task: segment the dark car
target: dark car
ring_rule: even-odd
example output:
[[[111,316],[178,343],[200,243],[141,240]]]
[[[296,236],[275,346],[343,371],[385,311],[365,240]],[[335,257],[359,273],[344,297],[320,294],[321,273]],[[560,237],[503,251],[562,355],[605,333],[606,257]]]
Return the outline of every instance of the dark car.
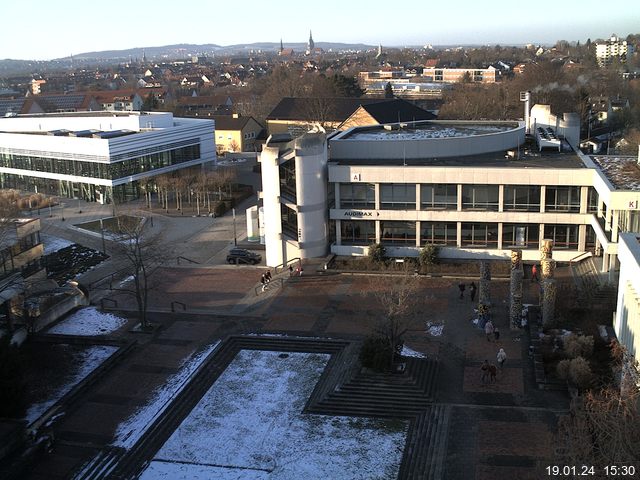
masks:
[[[227,262],[230,264],[234,264],[245,263],[254,265],[260,263],[262,259],[261,255],[250,251],[245,249],[238,248],[234,248],[229,251],[227,258]]]

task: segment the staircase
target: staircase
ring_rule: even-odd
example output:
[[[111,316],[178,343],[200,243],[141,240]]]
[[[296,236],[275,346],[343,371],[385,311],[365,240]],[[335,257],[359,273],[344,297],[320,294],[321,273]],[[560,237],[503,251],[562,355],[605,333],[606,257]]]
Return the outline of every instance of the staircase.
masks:
[[[446,440],[448,433],[448,425],[452,407],[449,405],[435,404],[416,417],[410,426],[398,480],[436,480],[442,478],[446,449]]]
[[[570,262],[571,270],[576,286],[580,292],[580,296],[586,301],[598,306],[611,305],[615,305],[617,293],[617,287],[613,285],[603,282],[592,257],[590,257],[578,262]]]

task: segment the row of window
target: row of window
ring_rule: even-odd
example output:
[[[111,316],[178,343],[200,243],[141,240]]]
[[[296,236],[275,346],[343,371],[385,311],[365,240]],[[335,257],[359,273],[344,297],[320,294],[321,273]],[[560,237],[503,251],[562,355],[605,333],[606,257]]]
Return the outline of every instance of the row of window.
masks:
[[[468,247],[498,248],[498,223],[468,223],[462,222],[461,227],[461,246]],[[538,224],[510,224],[504,223],[502,227],[502,248],[538,248],[540,229]],[[432,244],[443,246],[457,246],[457,222],[420,222],[420,245]],[[405,246],[416,246],[416,223],[399,221],[380,221],[381,242],[388,245]],[[376,242],[375,221],[344,221],[340,221],[341,245],[368,245]],[[553,239],[555,248],[578,249],[578,225],[544,225],[544,238]],[[595,242],[595,237],[592,230],[588,229],[587,246],[593,246]]]
[[[161,152],[151,153],[135,158],[114,163],[103,163],[66,159],[48,158],[4,153],[0,153],[0,166],[8,168],[42,172],[112,180],[130,176],[148,171],[199,159],[200,155],[200,144],[187,146]]]
[[[420,189],[420,210],[458,210],[458,184],[421,184]],[[524,185],[504,185],[503,211],[521,211],[540,212],[541,187]],[[499,185],[462,185],[462,209],[470,210],[499,211]],[[416,210],[416,184],[380,184],[380,208],[384,210]],[[546,186],[544,207],[546,212],[580,212],[580,200],[581,186]],[[340,186],[340,208],[375,209],[375,184],[345,184]],[[597,192],[590,186],[588,198],[588,212],[597,211]]]

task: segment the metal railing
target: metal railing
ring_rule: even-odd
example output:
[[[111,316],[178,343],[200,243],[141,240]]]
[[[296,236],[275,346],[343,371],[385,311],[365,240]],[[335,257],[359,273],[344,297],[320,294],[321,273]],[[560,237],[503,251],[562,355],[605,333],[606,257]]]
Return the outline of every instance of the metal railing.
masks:
[[[178,256],[177,259],[177,264],[180,265],[180,261],[183,260],[184,260],[193,264],[199,264],[201,263],[183,256]]]

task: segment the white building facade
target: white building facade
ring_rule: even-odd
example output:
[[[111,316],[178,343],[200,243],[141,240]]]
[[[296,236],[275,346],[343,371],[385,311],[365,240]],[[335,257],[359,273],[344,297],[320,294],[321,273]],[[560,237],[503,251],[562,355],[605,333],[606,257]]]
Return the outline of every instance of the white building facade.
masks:
[[[622,63],[626,63],[627,58],[634,53],[633,45],[625,40],[622,40],[614,34],[610,38],[610,39],[602,43],[596,43],[596,56],[599,66],[603,67],[612,63],[614,59],[618,59]]]
[[[307,134],[305,141],[275,144],[261,153],[267,264],[275,266],[297,257],[319,257],[331,253],[351,256],[366,255],[371,244],[382,243],[391,257],[417,256],[421,248],[428,244],[439,245],[443,258],[508,258],[512,248],[522,249],[524,260],[537,260],[542,239],[554,240],[554,259],[566,262],[588,251],[603,257],[603,271],[616,266],[619,232],[640,231],[640,187],[617,176],[633,158],[613,159],[586,156],[571,147],[577,125],[557,119],[547,122],[532,109],[532,135],[525,136],[525,122],[451,122],[437,121],[355,128],[335,134],[328,140],[321,134]]]
[[[0,119],[0,186],[98,202],[125,201],[139,196],[141,183],[150,183],[156,175],[197,167],[216,160],[214,137],[214,122],[210,120],[176,118],[170,113],[108,112],[85,112],[87,113],[27,115]]]

